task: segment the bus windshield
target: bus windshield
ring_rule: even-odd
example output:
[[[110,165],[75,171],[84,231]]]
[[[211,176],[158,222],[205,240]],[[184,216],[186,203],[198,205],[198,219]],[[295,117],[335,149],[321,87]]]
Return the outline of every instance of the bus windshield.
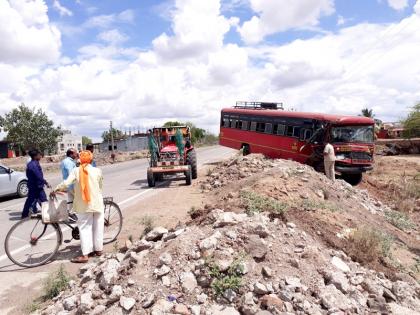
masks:
[[[359,142],[366,143],[374,143],[374,127],[370,125],[368,126],[337,126],[333,127],[331,132],[332,136],[332,143],[340,142],[345,143],[350,142],[361,143]]]

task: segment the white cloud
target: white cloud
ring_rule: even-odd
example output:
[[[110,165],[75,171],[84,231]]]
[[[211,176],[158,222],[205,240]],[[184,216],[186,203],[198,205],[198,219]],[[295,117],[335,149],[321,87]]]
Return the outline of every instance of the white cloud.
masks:
[[[40,0],[28,1],[30,0],[16,0],[12,1],[0,0],[0,36],[1,40],[0,51],[0,62],[19,63],[53,63],[59,58],[61,45],[60,32],[56,27],[50,24],[47,14],[48,9],[44,1]]]
[[[116,29],[111,29],[113,30],[109,30],[99,33],[98,35],[98,39],[111,44],[118,44],[124,42],[128,40],[128,36]]]
[[[249,44],[255,44],[263,40],[265,36],[292,29],[298,29],[312,27],[318,25],[319,19],[323,16],[331,15],[334,11],[334,0],[302,0],[298,1],[278,0],[250,0],[251,8],[256,14],[249,20],[245,22],[238,29],[241,36],[244,41]]]
[[[0,114],[23,102],[31,106],[41,104],[48,112],[56,123],[72,129],[77,133],[98,137],[112,119],[117,127],[158,125],[169,119],[190,120],[207,129],[217,132],[221,108],[232,106],[236,100],[279,101],[299,110],[335,113],[358,114],[363,107],[372,107],[377,117],[386,120],[396,120],[404,116],[410,106],[420,99],[420,65],[417,61],[420,51],[420,32],[420,16],[415,14],[399,22],[388,24],[375,24],[363,23],[341,28],[338,33],[320,34],[310,39],[299,39],[284,45],[259,45],[250,47],[223,43],[226,35],[233,23],[220,13],[220,2],[216,0],[208,1],[178,0],[173,16],[173,32],[159,36],[150,49],[141,52],[137,49],[121,47],[113,44],[90,44],[80,48],[78,57],[71,61],[64,58],[54,65],[40,68],[0,63],[0,72],[5,74],[0,80]]]
[[[408,0],[387,0],[389,6],[395,10],[402,11],[400,10],[404,10],[407,6],[408,8]]]
[[[172,27],[174,34],[173,36],[164,33],[153,41],[154,51],[162,58],[166,60],[172,60],[196,57],[218,49],[222,47],[224,35],[228,32],[231,26],[237,20],[233,19],[228,20],[224,16],[220,14],[221,5],[219,0],[208,0],[204,1],[188,0],[176,0],[174,13],[172,13],[173,19],[173,23]]]
[[[116,23],[133,23],[135,18],[135,14],[134,14],[133,10],[125,10],[117,14],[104,15],[100,15],[94,16],[90,18],[84,23],[84,27],[105,28],[107,28],[111,26]]]
[[[73,12],[69,9],[63,6],[59,1],[60,0],[53,0],[53,8],[59,12],[60,16],[72,16],[73,14]]]

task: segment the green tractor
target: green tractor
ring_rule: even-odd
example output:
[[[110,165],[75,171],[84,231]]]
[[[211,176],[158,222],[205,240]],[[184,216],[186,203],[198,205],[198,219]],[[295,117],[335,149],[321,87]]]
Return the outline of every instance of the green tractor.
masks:
[[[160,127],[149,130],[148,135],[150,158],[150,165],[147,171],[147,178],[149,187],[154,187],[157,181],[162,181],[165,174],[170,174],[183,173],[185,176],[187,185],[191,185],[193,179],[197,179],[197,161],[196,152],[191,143],[191,132],[189,126],[174,126],[172,127]]]

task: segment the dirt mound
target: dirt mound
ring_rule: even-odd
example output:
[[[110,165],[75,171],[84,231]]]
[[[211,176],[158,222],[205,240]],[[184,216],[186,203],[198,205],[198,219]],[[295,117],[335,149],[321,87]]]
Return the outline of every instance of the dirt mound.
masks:
[[[209,202],[205,208],[191,211],[192,222],[169,231],[162,227],[155,228],[137,242],[127,242],[123,248],[81,268],[79,278],[40,314],[201,314],[205,315],[224,314],[420,314],[420,287],[415,279],[416,273],[408,268],[418,252],[418,227],[414,224],[399,228],[392,224],[386,214],[394,211],[363,190],[357,189],[340,180],[332,182],[308,166],[285,160],[267,160],[260,156],[238,156],[214,167],[201,184]],[[407,259],[398,266],[393,266],[397,251]]]
[[[129,245],[125,251],[108,255],[97,262],[82,267],[77,282],[73,282],[71,290],[61,293],[54,303],[41,313],[46,314],[56,314],[63,311],[67,314],[122,314],[126,313],[141,314],[282,314],[333,314],[375,313],[414,314],[420,307],[420,286],[412,279],[390,281],[382,274],[365,268],[354,262],[343,252],[327,248],[290,221],[286,224],[277,219],[271,220],[267,214],[257,213],[251,216],[214,209],[207,217],[207,223],[201,226],[193,225],[172,231],[156,227],[141,240]]]

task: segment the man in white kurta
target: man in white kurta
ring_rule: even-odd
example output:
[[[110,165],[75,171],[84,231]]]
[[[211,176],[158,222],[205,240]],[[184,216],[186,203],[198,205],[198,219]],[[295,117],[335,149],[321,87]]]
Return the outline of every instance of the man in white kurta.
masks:
[[[325,173],[327,177],[333,181],[335,181],[335,162],[336,158],[335,156],[334,147],[329,143],[328,142],[325,146],[323,154],[324,158],[324,163]]]
[[[103,246],[104,218],[104,207],[102,191],[103,179],[101,170],[90,165],[93,157],[91,151],[84,151],[80,153],[81,165],[70,172],[69,177],[56,187],[55,191],[61,191],[66,190],[69,186],[74,185],[74,194],[73,209],[77,214],[78,219],[77,224],[79,229],[80,235],[82,255],[73,259],[72,262],[81,263],[87,262],[90,255],[100,256],[102,254]]]

